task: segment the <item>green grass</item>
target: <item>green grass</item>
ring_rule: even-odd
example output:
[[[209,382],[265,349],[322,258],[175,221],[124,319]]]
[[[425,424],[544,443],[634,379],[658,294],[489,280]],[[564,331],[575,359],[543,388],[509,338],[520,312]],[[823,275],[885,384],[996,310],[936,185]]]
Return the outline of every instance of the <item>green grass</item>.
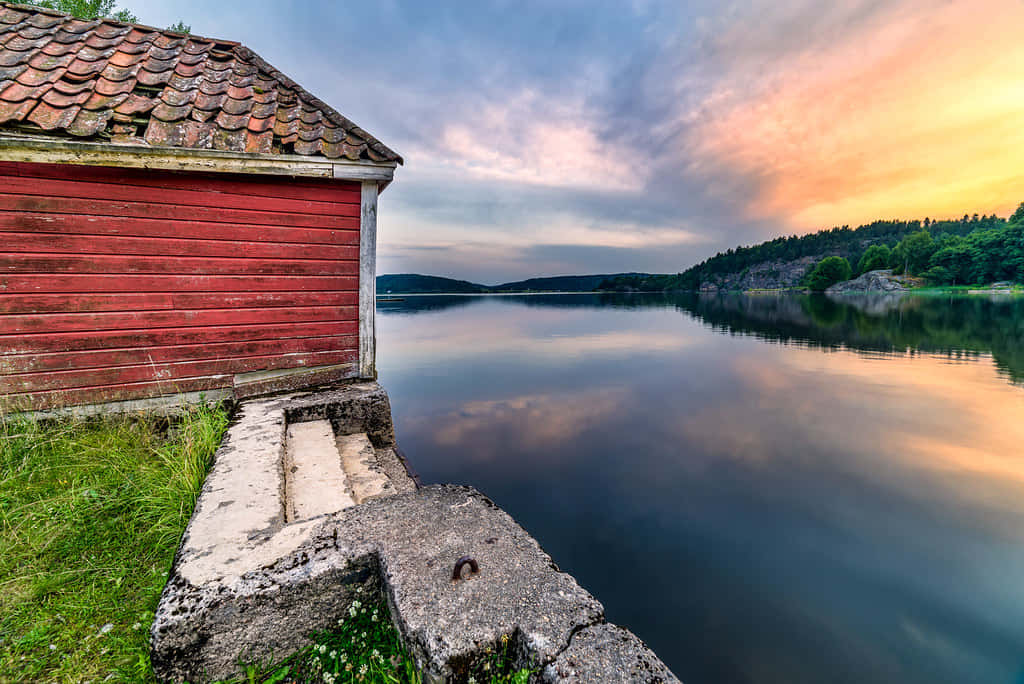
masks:
[[[142,416],[106,418],[97,420],[36,422],[0,417],[0,597],[0,682],[45,681],[152,681],[148,653],[148,629],[178,543],[191,514],[210,461],[229,420],[226,411],[216,406],[189,409],[180,422]]]
[[[334,629],[312,634],[312,645],[274,665],[251,665],[245,668],[244,676],[223,684],[276,684],[284,682],[322,682],[326,684],[422,684],[423,680],[413,660],[402,644],[391,620],[386,603],[379,597],[366,596],[356,600]],[[495,648],[487,649],[468,667],[467,682],[482,684],[526,684],[533,671],[526,669],[514,669],[509,652],[509,637],[505,636]]]
[[[0,417],[0,683],[34,681],[59,682],[155,682],[149,660],[149,628],[178,544],[189,519],[213,455],[228,424],[228,414],[222,407],[190,407],[182,419],[171,421],[143,415],[76,421],[38,422]],[[293,682],[421,684],[422,678],[401,643],[384,601],[367,595],[332,631],[313,634],[312,645],[276,663],[240,665],[235,682]],[[512,670],[507,641],[485,653],[470,666],[471,681],[493,684],[527,682],[530,670]]]

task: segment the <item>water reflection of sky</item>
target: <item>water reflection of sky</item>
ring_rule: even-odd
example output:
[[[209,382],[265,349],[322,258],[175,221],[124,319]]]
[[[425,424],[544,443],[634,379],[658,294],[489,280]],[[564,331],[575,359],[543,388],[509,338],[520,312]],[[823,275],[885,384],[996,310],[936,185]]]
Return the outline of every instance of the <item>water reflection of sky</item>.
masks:
[[[400,442],[425,481],[471,483],[495,499],[533,534],[556,561],[604,603],[610,620],[633,628],[687,682],[1018,682],[1024,669],[1024,390],[1007,382],[985,352],[960,362],[943,354],[886,354],[782,345],[712,327],[700,315],[656,302],[649,307],[616,308],[592,299],[562,307],[506,298],[471,298],[454,307],[416,313],[422,304],[393,305],[378,316],[380,379],[391,395]]]

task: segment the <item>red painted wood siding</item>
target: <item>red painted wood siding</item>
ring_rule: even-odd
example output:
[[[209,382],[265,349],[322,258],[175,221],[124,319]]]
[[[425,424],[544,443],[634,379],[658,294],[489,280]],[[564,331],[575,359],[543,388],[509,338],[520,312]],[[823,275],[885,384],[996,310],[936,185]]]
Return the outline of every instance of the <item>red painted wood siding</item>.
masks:
[[[237,374],[255,371],[344,366],[328,371],[331,378],[358,374],[358,300],[360,185],[351,182],[205,174],[9,162],[0,162],[0,397],[0,410],[41,409],[235,387]]]

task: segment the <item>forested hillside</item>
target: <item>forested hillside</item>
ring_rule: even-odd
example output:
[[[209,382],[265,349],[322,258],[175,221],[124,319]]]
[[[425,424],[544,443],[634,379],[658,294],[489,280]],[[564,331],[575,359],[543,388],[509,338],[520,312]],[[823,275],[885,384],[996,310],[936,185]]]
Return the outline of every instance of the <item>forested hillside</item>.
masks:
[[[591,292],[606,280],[622,277],[649,278],[652,274],[640,273],[628,273],[626,274],[609,274],[541,277],[489,286],[474,283],[467,281],[435,276],[412,274],[382,275],[377,277],[377,290],[379,294],[395,293],[414,294],[453,293],[457,294],[478,293],[541,292]]]
[[[487,291],[484,286],[467,281],[434,276],[414,274],[377,275],[376,284],[378,294],[399,293],[479,293]]]
[[[552,292],[591,292],[606,280],[622,277],[644,278],[651,277],[651,274],[643,273],[625,273],[623,274],[608,274],[568,276],[541,277],[506,283],[488,288],[496,292],[529,292],[533,291]]]
[[[804,284],[815,267],[828,256],[847,260],[852,275],[876,269],[889,268],[912,275],[921,275],[938,284],[978,282],[997,280],[1024,280],[1024,245],[1019,238],[1024,222],[1024,203],[1009,220],[994,216],[966,215],[956,220],[878,221],[852,229],[845,226],[801,236],[782,237],[753,246],[741,247],[718,254],[676,275],[613,278],[601,283],[601,290],[735,290],[756,287],[790,287]]]

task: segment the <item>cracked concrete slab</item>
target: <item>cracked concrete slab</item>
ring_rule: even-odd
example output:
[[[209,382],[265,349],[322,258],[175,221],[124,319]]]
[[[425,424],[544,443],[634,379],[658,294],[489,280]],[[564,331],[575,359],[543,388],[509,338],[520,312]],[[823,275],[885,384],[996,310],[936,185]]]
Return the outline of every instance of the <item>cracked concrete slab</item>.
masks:
[[[607,623],[587,627],[574,634],[569,647],[559,654],[558,658],[543,669],[542,678],[545,683],[564,682],[568,684],[600,682],[609,684],[643,682],[671,684],[680,682],[675,676],[636,635],[624,628]]]
[[[469,487],[436,485],[416,490],[407,474],[399,473],[387,395],[374,383],[313,395],[290,396],[246,402],[220,449],[180,548],[151,629],[153,668],[160,679],[206,681],[236,674],[239,660],[260,661],[282,657],[307,644],[310,632],[329,628],[347,611],[359,588],[386,596],[402,639],[430,681],[462,681],[474,659],[509,634],[516,666],[546,667],[557,676],[567,656],[585,664],[588,647],[597,661],[616,667],[636,655],[646,663],[661,663],[640,641],[590,637],[605,622],[602,605],[557,566],[524,529],[482,494]],[[331,441],[325,424],[309,425],[313,421],[328,421],[339,442],[353,445],[352,456],[375,477],[388,477],[392,486],[387,495],[356,496],[357,505],[304,520],[286,523],[287,493],[285,467],[286,435],[310,431],[319,445]],[[479,572],[453,582],[452,571],[457,558],[468,555],[477,560]],[[593,672],[573,663],[572,672]]]

